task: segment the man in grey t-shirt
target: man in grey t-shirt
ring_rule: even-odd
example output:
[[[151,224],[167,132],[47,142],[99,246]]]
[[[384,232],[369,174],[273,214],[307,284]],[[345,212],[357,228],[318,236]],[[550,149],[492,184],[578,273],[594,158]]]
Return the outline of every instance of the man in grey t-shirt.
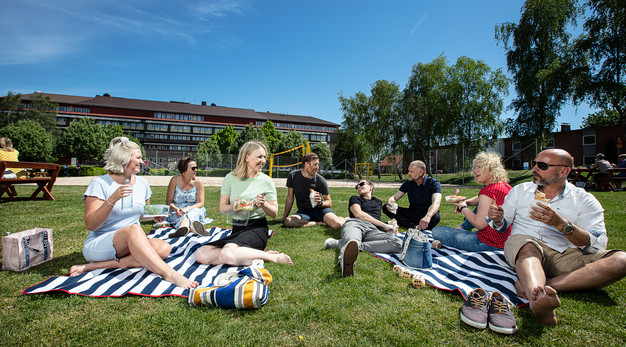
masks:
[[[317,174],[319,167],[319,156],[312,152],[303,156],[303,169],[290,172],[287,179],[288,194],[285,203],[285,208],[283,216],[279,221],[284,221],[286,227],[301,227],[317,225],[327,225],[335,229],[339,229],[345,221],[344,218],[336,216],[331,210],[332,202],[326,180],[321,175]],[[298,210],[296,214],[289,215],[293,206],[294,196],[297,204]],[[314,191],[314,204],[311,203],[310,195]]]

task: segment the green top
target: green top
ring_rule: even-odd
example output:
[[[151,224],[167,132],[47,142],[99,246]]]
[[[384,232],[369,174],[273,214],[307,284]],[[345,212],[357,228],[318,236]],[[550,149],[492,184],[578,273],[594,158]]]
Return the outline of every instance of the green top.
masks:
[[[274,183],[270,177],[261,172],[257,177],[249,179],[247,178],[239,179],[230,172],[225,178],[222,184],[221,191],[221,195],[230,195],[230,203],[232,204],[237,197],[240,200],[245,199],[246,201],[255,200],[258,194],[265,194],[266,201],[277,201],[277,195]],[[233,212],[232,218],[240,220],[257,219],[265,217],[265,213],[260,207],[256,207],[251,211],[247,211]]]

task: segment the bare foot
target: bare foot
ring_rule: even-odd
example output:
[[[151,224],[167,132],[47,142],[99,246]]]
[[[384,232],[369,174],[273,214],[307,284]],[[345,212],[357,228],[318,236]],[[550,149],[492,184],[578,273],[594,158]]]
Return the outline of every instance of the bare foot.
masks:
[[[516,295],[521,298],[524,299],[528,300],[528,298],[527,296],[524,288],[520,281],[519,280],[515,282]]]
[[[274,262],[284,264],[293,265],[293,262],[289,256],[283,253],[278,253],[274,261]]]
[[[315,222],[311,225],[325,226],[328,224],[324,222]]]
[[[556,325],[557,321],[555,309],[561,306],[561,303],[556,291],[551,286],[538,286],[532,290],[530,301],[530,307],[539,322],[545,325]]]
[[[197,287],[199,283],[195,281],[192,281],[188,279],[181,274],[172,269],[172,270],[169,275],[163,276],[164,280],[186,289],[193,288]]]
[[[84,265],[75,265],[70,268],[69,276],[72,277],[80,275],[85,272],[86,272],[85,267],[86,269],[87,264],[82,264]]]

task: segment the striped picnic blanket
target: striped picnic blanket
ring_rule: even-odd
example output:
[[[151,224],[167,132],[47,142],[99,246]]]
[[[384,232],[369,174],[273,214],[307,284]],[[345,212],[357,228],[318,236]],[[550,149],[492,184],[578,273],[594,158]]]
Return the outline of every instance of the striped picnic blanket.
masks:
[[[142,268],[130,268],[126,269],[101,269],[87,272],[75,277],[66,276],[52,277],[40,283],[25,289],[23,294],[35,294],[56,291],[95,297],[120,297],[128,294],[154,297],[167,296],[174,296],[187,297],[189,291],[165,281],[159,276]],[[200,236],[189,233],[186,237],[170,238],[166,236],[174,230],[168,227],[150,231],[147,238],[158,238],[168,242],[173,246],[169,257],[165,261],[177,271],[190,279],[198,282],[202,286],[209,286],[217,275],[227,272],[237,272],[245,267],[224,266],[223,265],[212,266],[196,263],[195,252],[199,247],[208,242],[225,237],[230,234],[231,230],[215,227],[210,230],[211,236]]]
[[[523,306],[527,304],[526,300],[517,297],[514,286],[517,276],[514,270],[507,264],[502,251],[468,252],[445,246],[438,250],[432,249],[433,267],[429,269],[419,270],[409,269],[413,275],[421,274],[428,285],[439,289],[453,291],[458,290],[465,299],[473,289],[482,288],[488,292],[498,291],[508,298],[512,303],[518,306]],[[370,253],[381,259],[408,269],[398,258],[399,254]],[[429,240],[433,240],[430,231],[426,230]],[[405,233],[399,233],[398,236],[403,239]]]

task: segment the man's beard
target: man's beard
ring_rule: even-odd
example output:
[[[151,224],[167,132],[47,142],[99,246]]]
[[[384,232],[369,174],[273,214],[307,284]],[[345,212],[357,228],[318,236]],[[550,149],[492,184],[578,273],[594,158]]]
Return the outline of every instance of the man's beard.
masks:
[[[536,174],[540,177],[536,179],[534,175],[533,177],[533,183],[534,183],[541,186],[548,186],[556,183],[559,181],[559,177],[558,173],[555,172],[555,174],[551,176],[545,177],[541,177],[538,173]]]

